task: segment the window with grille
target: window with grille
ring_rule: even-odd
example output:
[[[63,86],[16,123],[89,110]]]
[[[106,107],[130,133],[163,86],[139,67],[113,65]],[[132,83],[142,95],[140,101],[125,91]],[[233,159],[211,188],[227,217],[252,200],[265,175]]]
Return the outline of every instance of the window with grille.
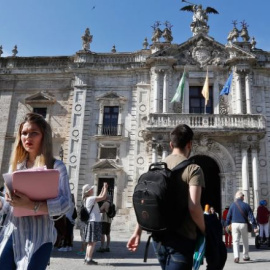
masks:
[[[114,136],[118,134],[118,125],[119,107],[117,106],[105,106],[104,108],[103,123],[103,127],[102,134],[105,135]]]

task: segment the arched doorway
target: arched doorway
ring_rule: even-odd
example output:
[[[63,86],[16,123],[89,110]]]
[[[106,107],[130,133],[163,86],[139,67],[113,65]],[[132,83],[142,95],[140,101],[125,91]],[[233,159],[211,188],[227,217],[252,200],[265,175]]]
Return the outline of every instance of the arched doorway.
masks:
[[[202,194],[201,203],[204,209],[205,204],[209,204],[209,205],[214,207],[216,211],[221,216],[222,209],[221,208],[221,187],[219,174],[220,172],[219,168],[216,162],[211,158],[207,156],[202,155],[199,155],[192,157],[194,159],[195,163],[199,165],[202,169],[204,173],[205,181],[205,187],[203,190]]]

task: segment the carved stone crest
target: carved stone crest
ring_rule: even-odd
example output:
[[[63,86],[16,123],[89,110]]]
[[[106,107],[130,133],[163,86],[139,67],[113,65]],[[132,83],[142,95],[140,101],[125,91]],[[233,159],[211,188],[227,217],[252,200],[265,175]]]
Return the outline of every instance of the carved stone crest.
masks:
[[[206,42],[202,40],[200,40],[197,44],[197,46],[193,49],[192,53],[192,57],[198,62],[199,62],[201,66],[204,66],[211,58],[211,48],[210,50],[208,42]]]

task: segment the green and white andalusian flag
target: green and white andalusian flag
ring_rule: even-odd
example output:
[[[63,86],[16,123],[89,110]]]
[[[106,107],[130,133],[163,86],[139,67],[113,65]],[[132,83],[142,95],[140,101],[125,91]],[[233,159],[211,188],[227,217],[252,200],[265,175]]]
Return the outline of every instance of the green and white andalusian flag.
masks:
[[[185,71],[184,71],[178,86],[176,90],[176,92],[174,96],[171,101],[171,103],[176,102],[182,102],[184,97],[184,93],[185,79],[186,74]]]

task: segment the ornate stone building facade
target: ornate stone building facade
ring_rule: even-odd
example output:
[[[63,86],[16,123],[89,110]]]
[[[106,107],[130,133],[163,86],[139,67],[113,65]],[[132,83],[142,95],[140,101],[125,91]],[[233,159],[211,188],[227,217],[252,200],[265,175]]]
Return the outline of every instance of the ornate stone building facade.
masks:
[[[90,44],[94,39],[87,28],[82,38],[82,49],[72,56],[56,57],[19,57],[16,52],[12,57],[0,57],[0,106],[1,110],[0,153],[1,174],[7,171],[11,151],[18,125],[25,113],[35,111],[44,115],[53,128],[55,156],[62,157],[67,166],[70,177],[70,184],[75,197],[79,202],[82,186],[86,183],[95,184],[97,193],[105,180],[109,183],[110,191],[119,213],[132,215],[132,192],[139,175],[147,170],[150,163],[162,160],[169,152],[169,133],[177,124],[184,123],[192,127],[195,132],[192,156],[197,163],[201,165],[205,174],[206,186],[201,203],[210,203],[219,211],[232,202],[236,190],[242,189],[251,205],[255,210],[260,199],[270,199],[270,53],[256,48],[255,39],[250,40],[245,22],[240,32],[235,26],[228,36],[228,43],[224,45],[214,40],[208,33],[208,27],[206,18],[203,25],[198,23],[198,18],[194,17],[191,26],[193,36],[181,44],[173,44],[171,24],[165,22],[163,31],[160,23],[155,24],[151,46],[145,38],[142,50],[128,53],[118,53],[114,45],[111,53],[96,53],[91,51]],[[183,103],[170,103],[184,71],[186,72]],[[208,69],[210,98],[205,113],[204,100],[201,93]],[[233,77],[229,95],[220,96],[220,91],[232,71]]]

